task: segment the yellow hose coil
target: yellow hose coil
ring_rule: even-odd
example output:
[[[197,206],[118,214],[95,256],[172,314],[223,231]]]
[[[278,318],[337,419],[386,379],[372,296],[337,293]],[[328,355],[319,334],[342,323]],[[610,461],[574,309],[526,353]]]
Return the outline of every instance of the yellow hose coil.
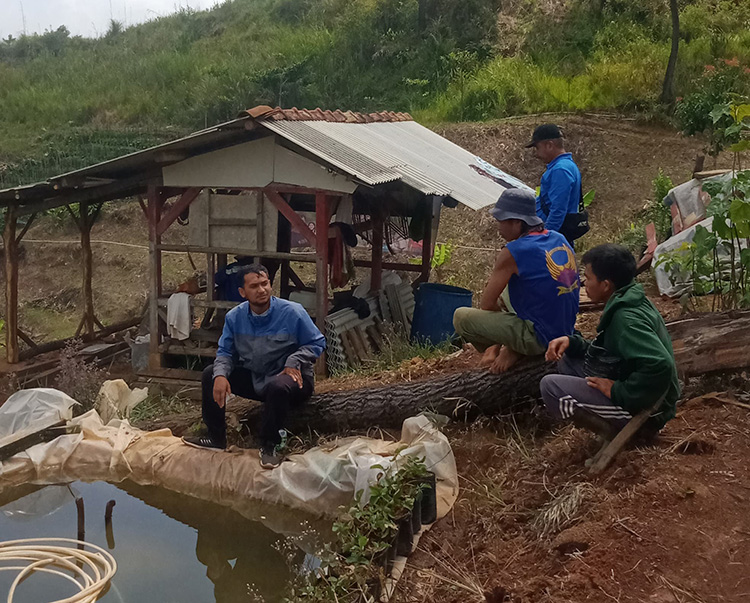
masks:
[[[13,603],[16,590],[19,584],[37,572],[52,574],[72,582],[80,591],[71,597],[54,601],[49,603],[94,603],[102,595],[117,570],[117,565],[113,556],[105,550],[93,544],[65,538],[35,538],[0,542],[0,571],[18,571],[8,593],[6,603]]]

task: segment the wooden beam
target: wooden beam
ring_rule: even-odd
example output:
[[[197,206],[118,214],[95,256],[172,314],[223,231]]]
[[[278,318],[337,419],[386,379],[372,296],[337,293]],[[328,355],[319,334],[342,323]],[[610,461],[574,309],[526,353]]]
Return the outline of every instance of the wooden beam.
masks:
[[[288,270],[288,275],[295,287],[300,290],[305,291],[314,291],[314,289],[306,285],[292,268],[289,265]]]
[[[150,183],[161,183],[161,171],[139,175],[112,183],[59,194],[37,201],[27,203],[19,207],[18,215],[25,215],[42,211],[53,208],[85,202],[97,203],[131,196],[145,191]]]
[[[5,214],[5,224],[3,233],[6,310],[5,315],[5,336],[7,361],[12,364],[19,362],[18,327],[18,249],[16,235],[18,209],[17,205],[8,205]]]
[[[0,462],[1,462],[21,452],[38,443],[49,441],[62,434],[66,433],[65,425],[67,420],[56,417],[52,417],[40,422],[35,426],[25,428],[1,439],[0,440]]]
[[[160,238],[176,219],[188,208],[201,192],[202,188],[188,188],[181,196],[167,211],[160,220],[157,227],[157,234]]]
[[[317,193],[316,198],[316,231],[315,235],[316,261],[316,322],[320,332],[325,333],[325,321],[328,310],[328,210],[329,198],[323,193]]]
[[[37,347],[37,345],[32,339],[32,338],[19,328],[17,331],[20,338],[22,340],[31,348],[33,348]]]
[[[421,272],[423,267],[419,264],[413,264],[394,262],[382,262],[382,269],[401,271],[416,272]],[[364,260],[354,259],[354,265],[358,267],[372,268],[373,262],[368,260]]]
[[[65,208],[71,217],[78,230],[81,231],[83,230],[82,222],[81,221],[81,217],[76,215],[69,203]],[[81,204],[79,204],[79,212],[80,208]]]
[[[650,407],[642,411],[633,417],[617,435],[609,442],[605,442],[597,454],[593,457],[592,462],[589,468],[589,474],[593,476],[597,476],[607,469],[615,458],[646,422],[652,414],[658,411],[664,401],[664,395]]]
[[[137,200],[147,221],[148,221],[148,216],[149,216],[147,207],[143,199],[142,195],[138,195]]]
[[[142,318],[138,317],[126,320],[106,327],[100,331],[87,335],[83,335],[80,339],[85,342],[90,341],[140,325]],[[38,344],[34,349],[24,350],[20,353],[20,360],[25,360],[44,353],[61,349],[77,338],[73,337]]]
[[[28,231],[35,220],[38,214],[34,213],[29,216],[23,228],[16,238],[16,245],[19,245],[21,241],[25,235]]]
[[[149,358],[149,369],[160,369],[162,364],[159,350],[160,334],[158,299],[161,293],[161,251],[159,247],[161,238],[158,231],[161,215],[163,201],[160,188],[155,186],[149,186],[147,194],[148,204],[149,260],[149,297],[150,301],[149,314],[149,331],[150,335]]]
[[[198,246],[175,244],[159,244],[157,248],[161,251],[175,251],[189,253],[208,253],[222,255],[240,255],[297,261],[305,263],[316,263],[316,256],[314,252],[305,253],[279,252],[233,248],[202,246]],[[220,265],[217,270],[221,268]]]
[[[231,309],[243,302],[228,301],[226,300],[201,300],[193,297],[190,302],[193,307],[212,308],[227,309]],[[158,307],[168,307],[168,298],[164,297],[158,299]]]
[[[298,214],[293,210],[282,196],[278,192],[271,190],[265,190],[266,197],[289,222],[294,230],[303,235],[308,241],[312,247],[316,248],[317,242],[319,240],[316,236]],[[323,193],[316,195],[316,225],[317,223],[317,200],[319,196],[325,197]],[[327,208],[326,213],[324,217],[327,217]],[[325,242],[327,247],[327,238]]]

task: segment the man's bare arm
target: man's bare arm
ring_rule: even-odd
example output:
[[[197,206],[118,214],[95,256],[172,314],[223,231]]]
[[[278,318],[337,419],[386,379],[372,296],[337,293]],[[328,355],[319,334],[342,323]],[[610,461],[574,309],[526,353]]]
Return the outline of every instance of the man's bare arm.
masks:
[[[500,310],[498,303],[498,299],[503,292],[511,277],[518,272],[516,263],[510,252],[505,248],[498,253],[492,272],[483,292],[480,301],[480,308],[484,310],[496,311]]]

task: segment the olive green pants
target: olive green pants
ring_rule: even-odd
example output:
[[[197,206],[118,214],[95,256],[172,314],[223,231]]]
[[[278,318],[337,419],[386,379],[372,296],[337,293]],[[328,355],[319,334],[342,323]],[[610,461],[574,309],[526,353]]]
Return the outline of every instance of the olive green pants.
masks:
[[[502,298],[506,306],[511,311],[490,311],[471,308],[459,308],[454,312],[453,322],[456,333],[466,341],[474,345],[480,352],[484,352],[490,346],[499,344],[507,346],[514,351],[524,355],[531,356],[544,354],[546,349],[538,340],[535,334],[535,330],[532,322],[518,317],[512,309],[506,289],[503,293]]]

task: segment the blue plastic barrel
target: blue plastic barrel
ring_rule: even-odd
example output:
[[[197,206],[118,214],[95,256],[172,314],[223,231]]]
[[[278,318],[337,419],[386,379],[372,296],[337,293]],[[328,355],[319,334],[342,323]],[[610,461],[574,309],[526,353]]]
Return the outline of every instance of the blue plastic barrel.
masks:
[[[454,337],[453,314],[458,307],[472,307],[472,292],[464,288],[434,283],[422,283],[415,293],[415,306],[412,324],[411,338],[415,341],[430,343],[434,345]]]

